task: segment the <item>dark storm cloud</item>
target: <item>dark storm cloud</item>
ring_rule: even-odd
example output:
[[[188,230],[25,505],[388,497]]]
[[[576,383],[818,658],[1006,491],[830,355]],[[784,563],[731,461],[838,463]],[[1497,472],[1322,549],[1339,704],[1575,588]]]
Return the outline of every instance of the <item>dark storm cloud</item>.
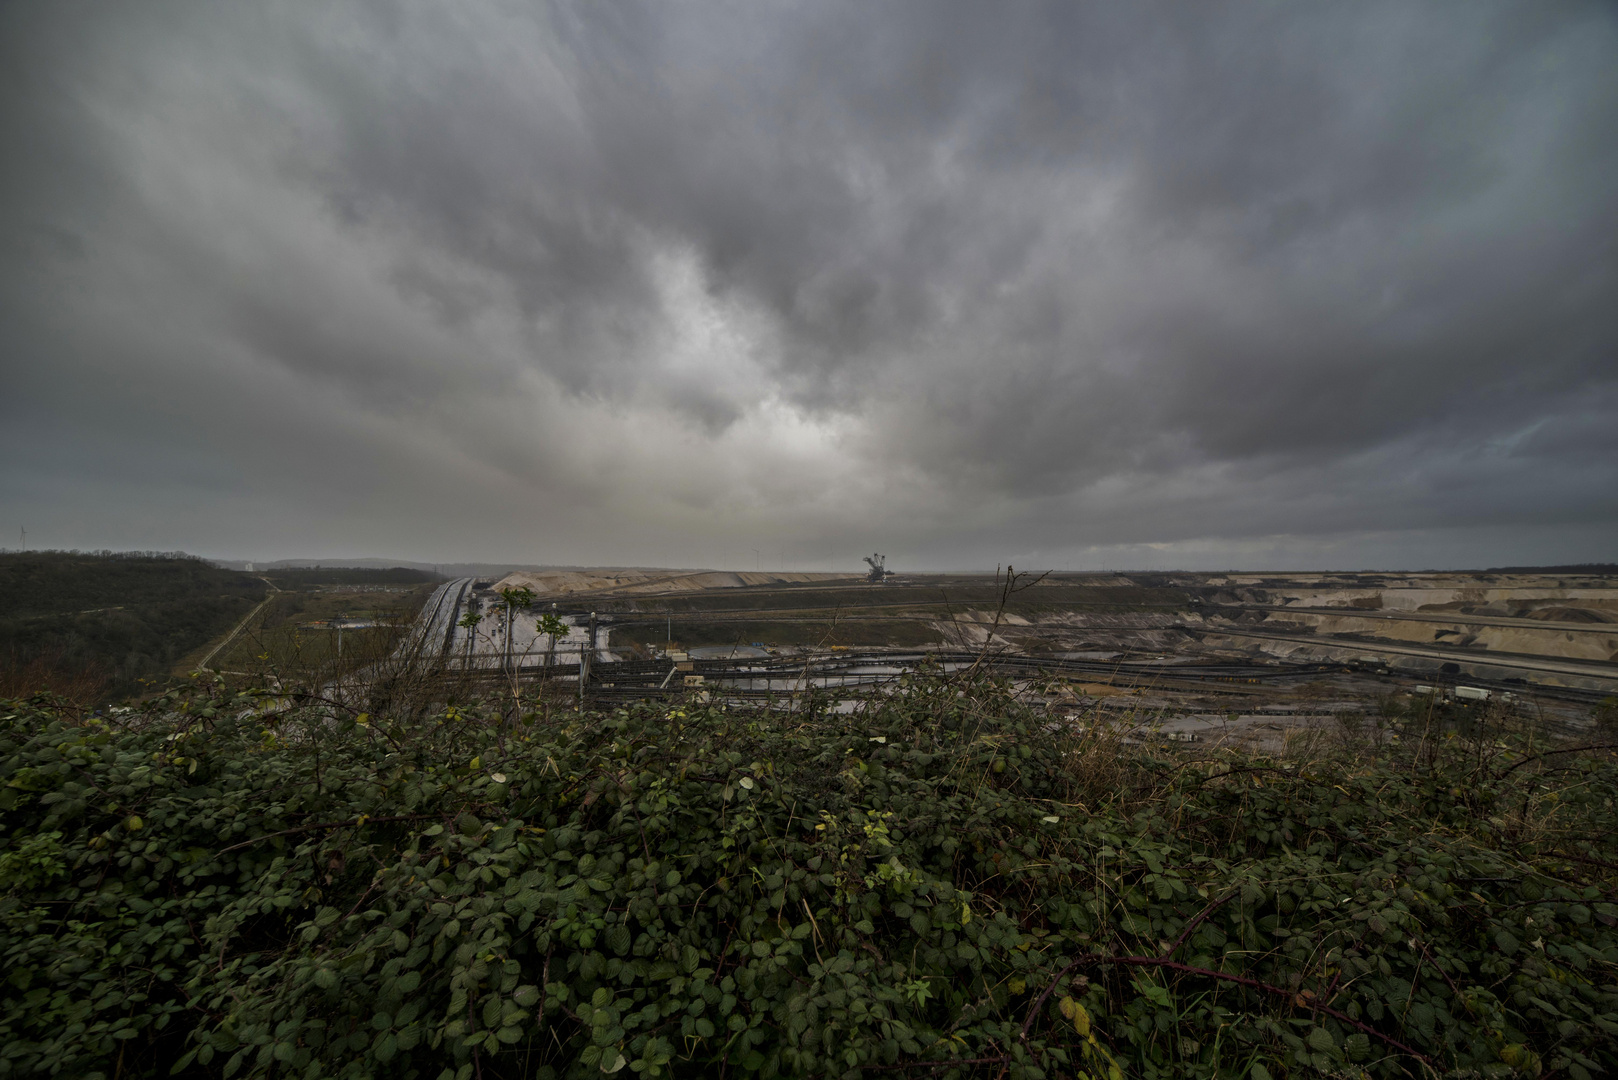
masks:
[[[804,560],[880,537],[920,561],[991,561],[1007,547],[1044,553],[1159,542],[1238,553],[1265,536],[1305,537],[1288,550],[1341,553],[1355,534],[1427,564],[1463,557],[1456,530],[1504,530],[1515,558],[1611,557],[1618,495],[1618,22],[1607,5],[918,4],[345,5],[13,5],[5,15],[4,305],[9,432],[3,491],[18,513],[73,522],[59,543],[119,543],[84,507],[193,531],[168,543],[269,551],[357,545],[419,555],[468,542],[460,521],[477,519],[476,553],[568,561],[720,561],[715,548],[782,536]],[[230,521],[207,508],[230,489]]]

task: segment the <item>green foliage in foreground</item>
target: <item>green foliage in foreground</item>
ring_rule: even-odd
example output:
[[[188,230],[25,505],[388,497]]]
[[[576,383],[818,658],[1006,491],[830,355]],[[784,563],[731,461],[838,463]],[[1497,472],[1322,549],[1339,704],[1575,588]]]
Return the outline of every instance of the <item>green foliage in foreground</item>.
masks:
[[[39,702],[0,707],[0,978],[0,1075],[398,1077],[833,1075],[938,1062],[958,1076],[1342,1076],[1453,1075],[1597,1075],[1618,1065],[1616,766],[1597,754],[1534,759],[1501,744],[1453,740],[1425,758],[1286,765],[1121,753],[1105,733],[1057,729],[997,687],[921,682],[859,717],[752,715],[699,708],[543,718],[501,732],[475,711],[452,709],[407,730],[376,717],[317,722],[266,696],[172,696],[117,724],[73,725]]]

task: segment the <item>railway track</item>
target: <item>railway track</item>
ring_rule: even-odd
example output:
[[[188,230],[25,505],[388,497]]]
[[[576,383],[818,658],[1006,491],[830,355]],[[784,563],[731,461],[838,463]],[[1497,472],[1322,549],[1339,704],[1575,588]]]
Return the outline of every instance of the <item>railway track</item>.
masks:
[[[1138,662],[1106,662],[960,652],[870,652],[807,658],[751,658],[694,660],[676,665],[666,660],[599,662],[592,666],[589,692],[618,691],[617,696],[655,690],[662,695],[684,692],[683,676],[692,675],[724,687],[727,694],[737,691],[736,683],[761,682],[782,685],[761,691],[761,695],[778,694],[808,685],[824,689],[882,686],[917,671],[931,669],[953,674],[974,667],[986,674],[1015,677],[1080,676],[1124,688],[1188,689],[1202,691],[1246,693],[1255,685],[1349,671],[1342,664],[1322,663],[1276,666],[1217,664],[1172,666]],[[551,668],[548,673],[538,666],[521,667],[519,677],[577,680],[577,664]],[[446,671],[448,678],[495,678],[497,673]]]

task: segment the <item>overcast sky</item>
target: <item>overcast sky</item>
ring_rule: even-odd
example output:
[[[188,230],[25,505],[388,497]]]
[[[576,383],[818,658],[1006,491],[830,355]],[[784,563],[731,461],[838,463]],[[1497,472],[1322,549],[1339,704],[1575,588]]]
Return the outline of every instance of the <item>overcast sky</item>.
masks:
[[[233,558],[380,556],[422,560],[859,569],[858,555],[882,549],[896,568],[1449,567],[1618,559],[1618,8],[1609,3],[974,3],[910,2],[98,3],[44,0],[0,7],[0,545],[172,549]]]

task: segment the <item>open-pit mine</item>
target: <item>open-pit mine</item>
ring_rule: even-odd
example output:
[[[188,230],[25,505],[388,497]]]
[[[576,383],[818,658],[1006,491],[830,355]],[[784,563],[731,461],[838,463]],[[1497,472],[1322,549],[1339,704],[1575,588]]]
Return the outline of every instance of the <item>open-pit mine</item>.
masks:
[[[698,694],[730,700],[794,700],[811,691],[838,699],[841,708],[919,668],[990,673],[1018,680],[1061,711],[1127,714],[1170,738],[1273,744],[1405,701],[1533,709],[1546,723],[1576,730],[1618,695],[1618,576],[1610,573],[1438,573],[864,574],[571,569],[447,582],[428,602],[408,647],[465,676],[563,683],[597,701]],[[549,613],[566,625],[564,633],[544,634],[541,619]]]

